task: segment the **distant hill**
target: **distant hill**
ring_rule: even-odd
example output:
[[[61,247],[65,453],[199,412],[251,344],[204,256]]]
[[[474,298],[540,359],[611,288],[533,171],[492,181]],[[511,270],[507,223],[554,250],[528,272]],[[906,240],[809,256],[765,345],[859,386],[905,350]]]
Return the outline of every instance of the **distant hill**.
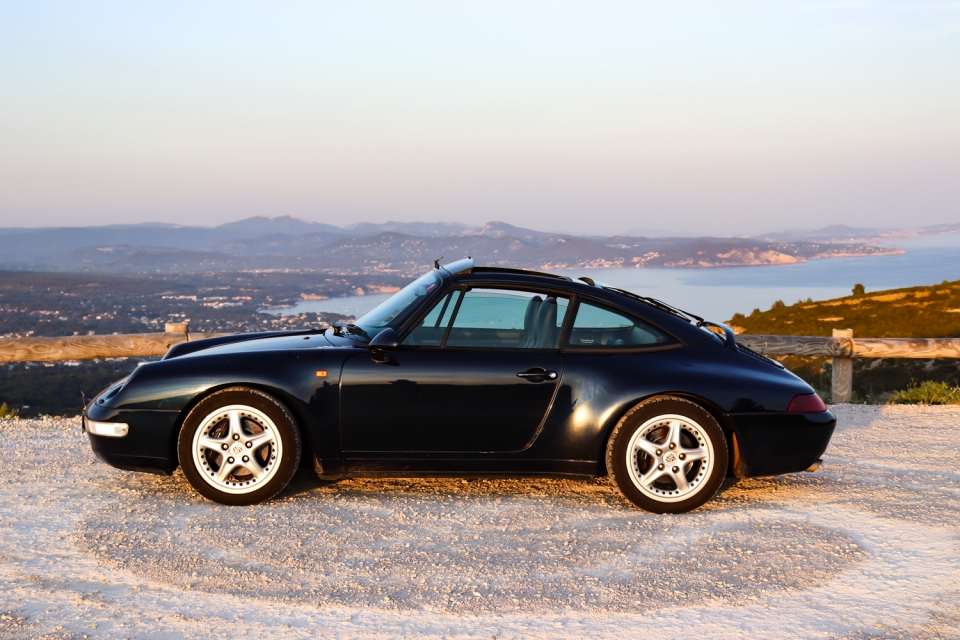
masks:
[[[270,217],[265,215],[261,215],[234,222],[220,225],[215,228],[222,232],[238,232],[247,236],[251,234],[256,235],[284,234],[290,235],[313,233],[322,233],[340,235],[347,235],[343,229],[332,225],[307,221],[293,216]]]
[[[376,235],[386,232],[390,232],[414,236],[427,237],[440,237],[477,232],[479,228],[459,223],[445,222],[403,222],[389,221],[384,223],[361,223],[348,225],[344,230],[344,235],[363,237]]]
[[[478,228],[456,223],[397,222],[356,224],[341,227],[284,216],[258,216],[213,227],[150,224],[68,228],[0,229],[0,237],[8,239],[0,256],[0,269],[70,271],[97,271],[117,273],[199,273],[223,270],[252,271],[324,271],[342,274],[416,274],[439,257],[451,260],[470,255],[482,264],[517,268],[560,269],[671,267],[703,268],[708,267],[789,264],[823,258],[890,254],[900,251],[854,242],[771,241],[753,238],[677,237],[585,237],[526,229],[496,220]]]
[[[960,224],[944,224],[926,227],[908,228],[855,227],[841,224],[837,224],[817,229],[795,229],[763,234],[754,237],[758,239],[774,242],[780,241],[785,242],[886,242],[921,236],[928,236],[960,233]]]
[[[776,303],[767,311],[756,310],[749,315],[735,314],[728,322],[739,330],[751,334],[814,335],[831,335],[833,328],[853,328],[854,337],[960,337],[960,280],[937,285],[888,290],[848,296],[832,300],[800,302],[790,305]]]

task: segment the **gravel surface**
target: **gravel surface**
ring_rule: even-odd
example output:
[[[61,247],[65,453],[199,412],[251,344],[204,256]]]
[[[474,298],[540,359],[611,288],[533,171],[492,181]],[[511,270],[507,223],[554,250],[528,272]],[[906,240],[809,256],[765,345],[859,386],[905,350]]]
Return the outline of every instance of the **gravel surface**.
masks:
[[[678,516],[651,515],[630,506],[606,480],[351,480],[325,484],[304,471],[278,500],[252,507],[224,507],[200,499],[179,473],[171,478],[117,471],[95,459],[75,419],[0,420],[0,446],[9,460],[0,479],[0,637],[318,637],[394,637],[398,635],[461,637],[688,635],[695,629],[701,637],[960,638],[960,408],[838,405],[839,427],[819,472],[727,483],[716,499],[694,513]]]

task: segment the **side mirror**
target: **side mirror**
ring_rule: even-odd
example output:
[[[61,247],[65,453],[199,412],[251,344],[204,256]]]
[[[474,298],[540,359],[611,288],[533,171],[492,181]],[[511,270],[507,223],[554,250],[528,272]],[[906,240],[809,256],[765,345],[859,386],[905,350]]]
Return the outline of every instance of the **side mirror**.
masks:
[[[395,350],[400,346],[400,340],[396,333],[393,329],[388,327],[384,329],[368,342],[368,349],[373,360],[380,363],[386,363],[390,361],[390,357],[385,352]]]
[[[395,331],[391,328],[387,327],[371,339],[367,346],[370,348],[377,348],[381,350],[396,350],[400,345],[400,341]]]

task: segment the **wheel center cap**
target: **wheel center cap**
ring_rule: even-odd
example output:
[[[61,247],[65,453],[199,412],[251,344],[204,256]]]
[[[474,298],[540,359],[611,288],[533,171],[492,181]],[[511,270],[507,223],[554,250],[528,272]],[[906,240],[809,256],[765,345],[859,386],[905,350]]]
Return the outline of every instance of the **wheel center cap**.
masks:
[[[243,453],[244,449],[243,445],[239,443],[234,443],[231,447],[231,452],[235,455],[239,455]]]
[[[666,463],[671,464],[677,461],[677,454],[671,451],[666,454],[663,459]]]

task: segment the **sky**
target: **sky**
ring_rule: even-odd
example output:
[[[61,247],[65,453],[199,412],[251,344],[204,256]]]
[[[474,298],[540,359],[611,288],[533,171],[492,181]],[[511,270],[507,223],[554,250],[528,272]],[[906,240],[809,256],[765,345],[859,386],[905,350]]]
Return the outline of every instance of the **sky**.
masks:
[[[733,235],[833,224],[904,227],[960,221],[960,2],[716,2],[562,2],[282,2],[57,2],[0,0],[0,226],[61,226],[148,222],[213,225],[255,215],[292,215],[319,222],[455,221],[478,225],[493,219],[543,230],[590,234],[656,231]]]

